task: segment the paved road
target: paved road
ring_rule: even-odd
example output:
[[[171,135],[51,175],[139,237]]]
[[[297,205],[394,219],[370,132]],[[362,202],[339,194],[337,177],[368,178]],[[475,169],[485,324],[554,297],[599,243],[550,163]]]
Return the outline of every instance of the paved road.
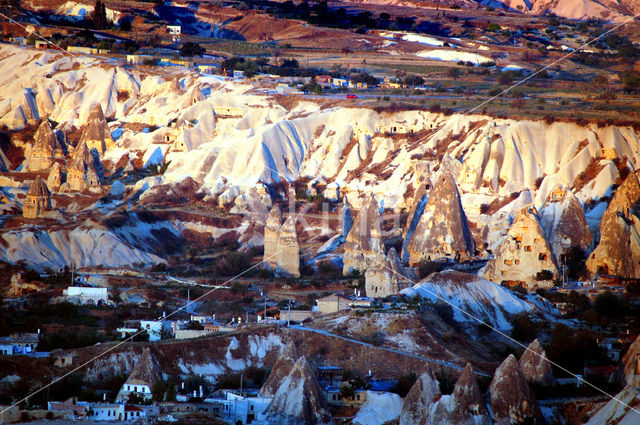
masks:
[[[461,371],[463,370],[463,367],[456,364],[423,356],[392,348],[381,346],[376,346],[372,344],[335,334],[324,330],[316,329],[298,325],[291,325],[290,328],[293,329],[306,332],[312,332],[323,335],[333,337],[354,343],[368,347],[382,350],[431,363]],[[476,371],[476,375],[486,377],[491,377],[491,375]]]

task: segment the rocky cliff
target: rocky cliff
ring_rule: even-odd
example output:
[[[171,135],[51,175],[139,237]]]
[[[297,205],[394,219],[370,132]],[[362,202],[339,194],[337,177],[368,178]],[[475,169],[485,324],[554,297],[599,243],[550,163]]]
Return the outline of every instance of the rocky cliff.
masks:
[[[438,380],[434,376],[430,367],[427,364],[424,369],[408,393],[405,399],[399,419],[399,425],[411,425],[424,423],[429,417],[430,412],[435,403],[440,399],[441,394]]]
[[[416,228],[406,246],[409,256],[409,263],[413,265],[422,260],[436,260],[444,258],[464,260],[475,254],[475,243],[470,231],[469,226],[455,181],[449,173],[443,173],[435,183]]]
[[[631,172],[618,189],[602,217],[600,224],[600,242],[587,260],[587,267],[591,273],[599,273],[616,275],[625,277],[640,278],[640,212],[638,208],[638,201],[640,201],[640,183],[638,179],[638,172]]]
[[[492,411],[497,425],[509,425],[529,420],[541,420],[541,413],[534,396],[524,375],[516,359],[513,355],[509,355],[496,370],[490,385],[490,395]]]
[[[362,274],[366,271],[372,258],[384,250],[382,238],[382,219],[379,206],[377,202],[373,196],[367,196],[361,201],[362,206],[358,211],[346,239],[344,250],[344,263],[343,272],[346,276],[354,270],[359,270]]]
[[[467,364],[456,382],[452,394],[441,398],[429,418],[426,424],[433,425],[491,425],[492,421],[489,415],[472,366]]]
[[[265,397],[273,397],[280,387],[283,381],[290,373],[299,357],[295,346],[292,342],[288,342],[283,348],[267,379],[261,387],[259,394]]]
[[[278,425],[312,425],[329,424],[333,422],[321,389],[316,380],[315,375],[304,356],[298,359],[289,373],[282,381],[265,413],[269,424]]]
[[[531,342],[519,360],[519,365],[523,374],[529,383],[543,385],[552,385],[555,381],[552,368],[550,363],[546,356],[546,352],[537,339]]]
[[[571,190],[561,185],[557,185],[548,196],[542,208],[540,216],[540,221],[557,262],[560,265],[562,261],[562,256],[572,248],[577,249],[582,252],[587,252],[591,243],[592,235],[585,217],[583,209],[580,202]]]

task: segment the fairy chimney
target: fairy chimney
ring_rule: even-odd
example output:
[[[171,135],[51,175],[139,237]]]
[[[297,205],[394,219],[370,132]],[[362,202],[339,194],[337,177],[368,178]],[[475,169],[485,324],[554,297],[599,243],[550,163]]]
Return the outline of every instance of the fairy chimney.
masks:
[[[88,149],[90,150],[95,148],[101,157],[106,150],[116,145],[113,139],[103,112],[101,105],[98,103],[92,110],[82,134],[81,140],[86,143]]]
[[[37,218],[42,216],[44,212],[51,209],[51,194],[44,180],[38,175],[26,193],[26,198],[23,205],[23,216],[26,218]]]

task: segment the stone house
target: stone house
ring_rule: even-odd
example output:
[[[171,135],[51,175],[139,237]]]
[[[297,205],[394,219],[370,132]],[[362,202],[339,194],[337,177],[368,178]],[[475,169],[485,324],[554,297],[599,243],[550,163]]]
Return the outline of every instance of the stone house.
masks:
[[[539,221],[536,210],[531,207],[525,207],[519,213],[499,246],[496,254],[488,263],[484,270],[484,277],[495,282],[508,283],[512,285],[519,284],[532,291],[538,288],[553,286],[553,280],[558,274],[558,267],[551,249]]]
[[[34,135],[34,142],[26,171],[39,171],[48,170],[53,164],[56,159],[64,159],[66,151],[65,147],[58,139],[54,132],[49,122],[46,118],[42,122]]]
[[[86,143],[83,141],[78,145],[74,151],[72,160],[68,167],[67,174],[67,183],[69,190],[76,191],[82,191],[91,186],[97,186],[101,184],[99,172],[96,166],[94,157]]]
[[[38,175],[27,191],[25,200],[23,204],[23,216],[26,218],[39,218],[47,211],[51,209],[51,194],[44,180]]]
[[[396,252],[395,248],[391,248],[385,257],[384,252],[379,252],[371,263],[365,274],[365,292],[367,297],[380,298],[398,294],[401,290],[411,286],[411,282],[406,276],[406,272],[399,257]]]

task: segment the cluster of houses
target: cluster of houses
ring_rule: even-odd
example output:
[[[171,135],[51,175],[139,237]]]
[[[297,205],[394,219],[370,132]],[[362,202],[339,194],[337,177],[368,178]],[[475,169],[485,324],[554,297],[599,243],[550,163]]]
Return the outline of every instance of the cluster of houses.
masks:
[[[185,392],[184,383],[176,389],[176,401],[154,401],[153,391],[157,384],[163,382],[163,373],[156,358],[149,348],[145,348],[125,382],[120,389],[113,403],[106,402],[96,403],[78,401],[76,397],[63,401],[53,401],[48,403],[48,410],[54,418],[81,419],[100,421],[128,421],[146,418],[163,417],[170,420],[179,414],[197,412],[215,415],[232,423],[239,421],[243,423],[264,420],[266,411],[273,397],[253,389],[243,391],[224,389],[205,396],[202,386],[191,392]],[[328,403],[335,405],[360,405],[366,400],[366,389],[357,389],[346,399],[340,392],[343,385],[343,368],[329,365],[319,367],[316,373],[317,380]],[[393,381],[377,381],[368,376],[366,380],[370,391],[388,391]]]
[[[232,323],[228,324],[222,324],[216,321],[215,314],[211,316],[197,315],[191,315],[190,320],[167,320],[164,318],[156,320],[127,320],[123,327],[118,328],[116,332],[120,333],[122,338],[131,337],[138,334],[142,330],[146,331],[149,337],[149,341],[157,341],[170,338],[177,339],[192,339],[214,334],[232,331],[236,329],[237,325],[241,323],[241,318],[236,322],[235,317]],[[199,324],[194,327],[194,323]]]
[[[315,78],[315,82],[320,85],[325,87],[344,88],[356,88],[365,89],[368,87],[367,83],[351,81],[349,78],[343,78],[333,77],[329,75],[317,75]]]
[[[6,337],[0,337],[0,355],[4,355],[8,356],[15,355],[29,355],[36,352],[36,349],[39,341],[40,333],[13,333]]]

